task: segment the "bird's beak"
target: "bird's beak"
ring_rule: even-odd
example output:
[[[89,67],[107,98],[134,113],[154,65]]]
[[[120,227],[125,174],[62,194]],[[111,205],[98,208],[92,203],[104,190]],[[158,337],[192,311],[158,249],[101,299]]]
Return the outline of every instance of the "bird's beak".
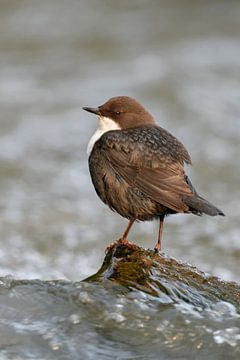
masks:
[[[100,115],[100,113],[99,108],[85,107],[83,107],[83,110],[87,111],[96,115]]]

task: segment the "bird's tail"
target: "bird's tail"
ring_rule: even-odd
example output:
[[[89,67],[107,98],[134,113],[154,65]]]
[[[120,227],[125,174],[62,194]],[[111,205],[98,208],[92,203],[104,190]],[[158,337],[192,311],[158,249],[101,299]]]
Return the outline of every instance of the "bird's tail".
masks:
[[[206,200],[198,195],[193,195],[192,197],[186,196],[184,199],[184,203],[189,206],[191,212],[201,215],[203,213],[204,213],[211,216],[216,216],[218,215],[225,216],[225,215],[222,211]]]
[[[205,199],[198,195],[197,191],[196,191],[187,175],[185,175],[185,180],[186,182],[189,186],[192,191],[193,195],[191,196],[184,196],[183,200],[185,204],[189,206],[191,212],[195,214],[200,215],[204,213],[211,216],[215,216],[219,215],[224,216],[226,215],[219,209]]]

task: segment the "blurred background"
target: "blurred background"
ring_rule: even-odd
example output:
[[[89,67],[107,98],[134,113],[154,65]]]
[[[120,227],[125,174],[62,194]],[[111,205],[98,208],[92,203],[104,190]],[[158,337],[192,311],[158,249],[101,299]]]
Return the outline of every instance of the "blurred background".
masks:
[[[227,213],[225,218],[196,217],[192,215],[179,215],[168,218],[165,224],[163,246],[166,253],[228,280],[239,280],[240,270],[239,264],[240,256],[239,222],[240,210],[239,196],[240,116],[240,2],[236,0],[181,0],[123,0],[119,1],[101,0],[40,0],[0,0],[0,256],[0,276],[10,274],[16,278],[65,279],[77,280],[93,273],[101,264],[106,246],[119,237],[127,222],[113,213],[97,198],[88,173],[86,149],[89,139],[97,126],[97,119],[81,110],[81,106],[96,106],[117,95],[130,95],[142,102],[158,120],[159,124],[169,130],[184,143],[192,156],[194,166],[187,171],[199,193]],[[158,222],[136,224],[128,239],[145,247],[153,247],[157,236]]]

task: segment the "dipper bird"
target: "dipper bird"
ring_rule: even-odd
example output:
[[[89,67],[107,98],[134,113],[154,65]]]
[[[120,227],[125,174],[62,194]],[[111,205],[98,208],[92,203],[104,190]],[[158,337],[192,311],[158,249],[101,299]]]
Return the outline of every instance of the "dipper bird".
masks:
[[[156,219],[160,220],[158,239],[154,250],[161,251],[161,245],[164,217],[169,214],[188,213],[199,215],[205,214],[213,216],[218,215],[224,215],[224,213],[198,194],[184,170],[184,163],[191,164],[191,158],[183,144],[166,130],[157,125],[152,115],[136,100],[127,96],[119,96],[110,99],[102,105],[95,108],[91,107],[82,107],[85,110],[98,116],[99,127],[90,140],[88,145],[89,167],[92,181],[96,191],[101,200],[113,210],[130,221],[118,242],[128,243],[127,236],[131,227],[135,221],[146,221]]]

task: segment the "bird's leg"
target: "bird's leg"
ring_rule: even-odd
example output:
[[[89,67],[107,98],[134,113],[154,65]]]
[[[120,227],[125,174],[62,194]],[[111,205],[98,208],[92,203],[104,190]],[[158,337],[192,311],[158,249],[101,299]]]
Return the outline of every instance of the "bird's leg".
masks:
[[[161,243],[162,239],[163,227],[164,219],[165,215],[161,215],[163,216],[160,216],[159,233],[158,236],[158,240],[154,248],[155,250],[155,251],[159,252],[157,251],[161,251]]]
[[[119,244],[128,245],[128,247],[135,247],[135,245],[130,243],[127,239],[127,236],[132,226],[136,219],[136,218],[129,220],[128,224],[121,238],[115,242],[110,244],[107,248],[106,247],[105,253],[107,253],[112,250],[115,246]]]
[[[128,239],[127,241],[127,236],[132,226],[136,219],[135,218],[130,220],[129,220],[128,224],[122,236],[119,240],[120,243],[129,243]]]

